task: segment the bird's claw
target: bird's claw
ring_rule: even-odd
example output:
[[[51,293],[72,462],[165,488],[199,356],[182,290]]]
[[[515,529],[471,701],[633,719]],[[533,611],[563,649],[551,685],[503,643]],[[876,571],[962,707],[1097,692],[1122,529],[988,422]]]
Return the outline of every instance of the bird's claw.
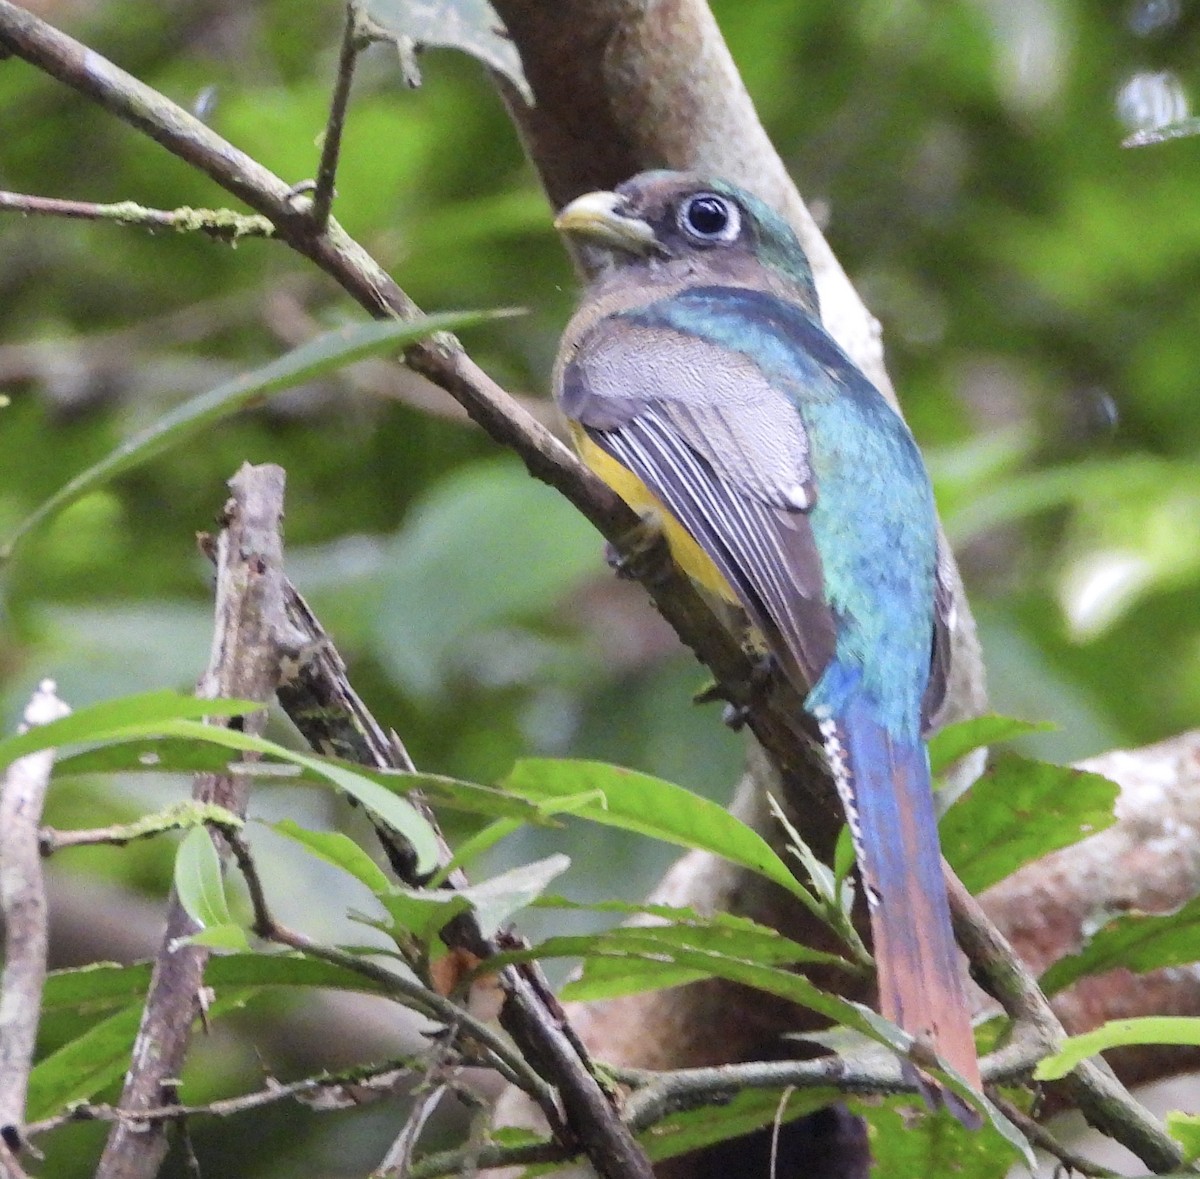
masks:
[[[747,725],[752,710],[765,696],[773,676],[778,667],[778,663],[772,652],[768,651],[759,655],[754,661],[747,682],[746,698],[740,702],[727,702],[723,710],[722,719],[725,724],[736,733]],[[715,698],[718,685],[714,685],[707,690],[709,699]]]
[[[656,517],[650,513],[642,516],[639,523],[623,536],[618,545],[610,541],[605,543],[605,560],[620,578],[634,580],[647,584],[660,584],[666,580],[672,568],[669,543]]]

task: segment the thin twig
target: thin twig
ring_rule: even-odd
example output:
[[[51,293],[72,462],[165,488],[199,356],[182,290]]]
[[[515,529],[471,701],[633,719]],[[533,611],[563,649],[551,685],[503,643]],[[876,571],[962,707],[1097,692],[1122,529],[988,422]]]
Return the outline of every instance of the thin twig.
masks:
[[[1033,1145],[1052,1156],[1071,1172],[1097,1179],[1116,1179],[1119,1173],[1088,1160],[1065,1146],[1047,1129],[1007,1099],[997,1097],[996,1105],[1018,1128]]]
[[[335,190],[335,182],[346,115],[355,66],[363,45],[358,26],[358,18],[355,0],[347,0],[344,27],[335,85],[332,93],[330,110],[323,138],[322,150],[310,212],[314,230],[322,235],[328,227]]]
[[[60,1115],[27,1125],[27,1133],[31,1138],[51,1132],[71,1123],[86,1121],[111,1122],[126,1121],[137,1124],[209,1116],[225,1118],[256,1110],[282,1101],[315,1098],[351,1088],[386,1094],[393,1090],[400,1075],[419,1067],[415,1060],[392,1060],[372,1070],[348,1070],[343,1073],[311,1077],[289,1083],[271,1082],[263,1089],[237,1096],[194,1105],[170,1104],[138,1110],[131,1110],[105,1103],[73,1105]]]
[[[47,857],[67,848],[103,845],[122,847],[138,840],[154,837],[167,831],[191,828],[202,823],[212,824],[219,829],[237,829],[242,825],[241,819],[218,805],[185,802],[143,817],[131,823],[100,828],[65,830],[44,826],[39,829],[39,843],[42,856]]]
[[[409,1175],[414,1154],[428,1121],[450,1089],[445,1082],[433,1085],[428,1085],[424,1092],[418,1094],[413,1108],[400,1133],[390,1146],[383,1159],[372,1173],[372,1179],[389,1179],[393,1176],[404,1176]]]
[[[540,1142],[510,1146],[494,1143],[481,1145],[474,1143],[455,1149],[429,1155],[412,1165],[407,1173],[407,1179],[439,1179],[443,1176],[456,1176],[503,1167],[513,1167],[565,1161],[577,1157],[578,1152],[569,1150],[554,1142]]]
[[[183,233],[199,233],[224,242],[236,243],[240,239],[250,237],[267,238],[275,235],[275,227],[267,218],[257,215],[240,214],[230,210],[184,207],[168,210],[150,208],[131,201],[103,204],[0,191],[0,211],[76,220],[107,221],[154,231],[167,230]]]
[[[0,1140],[0,1179],[29,1179],[28,1175],[21,1166],[17,1159],[3,1140]]]
[[[0,906],[5,928],[5,960],[0,982],[0,1141],[14,1156],[21,1150],[28,1083],[37,1036],[48,954],[48,916],[45,886],[38,840],[38,829],[54,760],[54,750],[41,750],[12,762],[0,783]],[[39,685],[25,711],[22,731],[67,716],[71,710],[57,697],[55,682],[46,679]]]

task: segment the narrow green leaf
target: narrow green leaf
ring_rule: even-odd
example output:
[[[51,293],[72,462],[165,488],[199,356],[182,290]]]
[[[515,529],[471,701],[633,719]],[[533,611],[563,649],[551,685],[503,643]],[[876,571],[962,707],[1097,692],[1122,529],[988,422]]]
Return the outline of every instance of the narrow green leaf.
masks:
[[[1031,1150],[1021,1133],[988,1102],[983,1103],[989,1119],[980,1129],[967,1129],[946,1109],[929,1110],[918,1095],[910,1094],[876,1098],[852,1097],[846,1104],[866,1120],[873,1166],[872,1176],[953,1176],[957,1179],[1002,1179],[1012,1173],[1013,1165],[1023,1162],[1032,1169],[1035,1161]]]
[[[786,1096],[777,1089],[745,1089],[711,1105],[669,1115],[639,1135],[639,1140],[653,1163],[661,1162],[717,1143],[744,1136],[776,1122],[784,1126],[800,1117],[840,1102],[844,1096],[835,1088],[821,1089],[792,1090]]]
[[[563,998],[588,1001],[674,986],[712,976],[716,973],[712,963],[704,970],[693,958],[687,966],[678,964],[678,951],[689,950],[764,966],[831,966],[849,970],[854,968],[842,958],[810,949],[763,927],[741,928],[701,920],[671,925],[626,926],[592,935],[549,939],[532,948],[531,957],[583,957],[582,974],[565,985]]]
[[[1082,1060],[1112,1048],[1148,1044],[1160,1044],[1195,1047],[1200,1046],[1200,1018],[1163,1016],[1110,1021],[1087,1033],[1068,1038],[1058,1052],[1040,1062],[1033,1073],[1036,1080],[1059,1080],[1073,1070]]]
[[[56,1115],[71,1103],[92,1098],[101,1090],[120,1078],[129,1065],[130,1055],[142,1016],[142,1006],[140,1001],[97,1022],[86,1031],[37,1063],[31,1073],[27,1097],[26,1117],[30,1121],[36,1121]],[[208,1019],[218,1017],[242,1004],[253,994],[253,990],[219,989],[207,1012]]]
[[[464,868],[480,855],[523,827],[524,823],[520,820],[509,818],[499,818],[487,824],[473,835],[459,844],[451,860],[440,868],[438,872],[429,882],[429,887],[437,887],[446,880],[453,871]]]
[[[74,478],[18,525],[0,550],[0,563],[10,558],[17,543],[34,528],[59,511],[122,472],[200,434],[216,422],[258,400],[357,361],[386,352],[394,352],[440,330],[454,330],[503,313],[462,312],[429,316],[411,321],[390,321],[359,324],[325,333],[269,363],[182,404],[116,448],[109,455]]]
[[[140,1023],[142,1011],[140,1003],[128,1007],[96,1023],[81,1035],[37,1063],[31,1073],[27,1097],[26,1116],[31,1122],[58,1114],[68,1104],[92,1097],[95,1093],[120,1077],[129,1064],[129,1057]]]
[[[990,714],[948,725],[933,736],[928,743],[932,773],[936,776],[943,773],[956,761],[977,749],[992,746],[1031,733],[1053,730],[1054,726],[1048,722],[1033,722],[994,714]]]
[[[508,918],[537,899],[549,883],[570,865],[566,855],[553,855],[543,860],[520,866],[492,878],[459,890],[394,888],[379,897],[395,921],[407,932],[423,941],[430,941],[452,917],[468,909],[474,910],[484,937],[491,937]]]
[[[186,912],[202,929],[230,925],[232,921],[225,896],[220,861],[207,830],[197,826],[182,841],[176,856],[174,878],[175,889]]]
[[[229,757],[222,746],[188,739],[135,733],[123,728],[104,731],[102,735],[109,743],[56,759],[55,777],[100,773],[169,773],[228,772],[232,760],[237,763],[237,770],[253,778],[279,780],[284,769],[291,771],[288,781],[324,784],[329,776],[290,760],[283,764],[269,753],[262,752],[263,762],[245,763]],[[321,757],[320,765],[338,767],[373,781],[390,792],[402,795],[418,789],[434,807],[493,817],[511,817],[524,822],[551,825],[550,816],[558,809],[570,809],[569,800],[560,800],[556,808],[513,797],[494,787],[434,774],[414,774],[377,770],[336,758]]]
[[[1190,1165],[1200,1159],[1200,1116],[1170,1110],[1165,1116],[1165,1124],[1168,1131],[1184,1148],[1184,1165]]]
[[[977,893],[1002,879],[1025,864],[1083,839],[1111,825],[1118,788],[1113,782],[1095,774],[1003,753],[962,798],[946,811],[939,828],[943,852],[968,889]]]
[[[130,725],[107,733],[106,738],[113,741],[138,740],[152,736],[186,738],[244,752],[252,752],[301,766],[319,778],[330,782],[356,799],[412,844],[419,872],[428,873],[436,866],[440,851],[437,836],[430,825],[411,804],[391,790],[346,764],[297,752],[260,737],[220,726],[206,725],[187,720],[176,720],[159,723]],[[405,775],[395,775],[397,781],[403,780]]]
[[[209,926],[199,932],[181,940],[186,944],[195,945],[226,952],[237,952],[249,950],[249,943],[245,930],[234,923]]]
[[[206,981],[217,988],[256,988],[272,986],[310,987],[378,993],[382,990],[376,982],[344,967],[296,953],[247,952],[211,960],[206,969]],[[152,964],[145,962],[129,965],[102,963],[50,972],[43,993],[43,1012],[50,1013],[126,1005],[143,997],[149,986]]]
[[[169,720],[213,718],[243,715],[262,709],[261,703],[237,700],[209,700],[168,690],[159,690],[101,702],[81,708],[61,719],[0,740],[0,768],[32,752],[62,746],[104,740],[132,725],[150,725]]]
[[[492,937],[510,917],[536,900],[545,890],[549,883],[569,867],[570,861],[566,855],[555,854],[533,863],[523,865],[459,891],[469,899],[475,911],[480,928],[485,937]]]
[[[423,889],[393,888],[391,892],[378,897],[393,920],[395,927],[385,930],[400,942],[396,927],[405,934],[424,944],[429,944],[454,917],[469,910],[471,906],[469,899],[460,892],[446,889]]]
[[[316,832],[301,827],[291,819],[285,819],[268,825],[280,834],[302,845],[319,858],[345,871],[357,879],[373,892],[380,893],[390,891],[392,884],[388,877],[363,849],[347,836],[340,832]]]
[[[1118,916],[1097,930],[1079,953],[1065,957],[1052,965],[1041,978],[1040,984],[1047,995],[1055,994],[1084,976],[1119,968],[1141,973],[1163,968],[1185,966],[1200,960],[1200,898],[1194,898],[1171,914],[1155,915],[1134,913]]]
[[[597,801],[585,803],[572,812],[590,821],[643,834],[684,847],[705,850],[754,871],[799,896],[803,889],[790,870],[764,839],[722,807],[662,779],[599,762],[581,760],[525,759],[518,761],[501,784],[504,789],[533,802],[596,792]]]

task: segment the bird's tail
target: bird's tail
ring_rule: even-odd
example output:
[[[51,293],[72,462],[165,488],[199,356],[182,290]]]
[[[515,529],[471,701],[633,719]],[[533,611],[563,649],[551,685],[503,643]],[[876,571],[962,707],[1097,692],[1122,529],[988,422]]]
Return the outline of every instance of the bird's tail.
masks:
[[[940,856],[927,752],[919,738],[908,744],[891,736],[873,712],[870,700],[853,692],[820,722],[826,749],[850,824],[870,914],[882,1014],[914,1037],[920,1047],[933,1052],[978,1090],[980,1076],[965,991],[958,965]],[[979,1120],[955,1099],[940,1095],[963,1121]]]

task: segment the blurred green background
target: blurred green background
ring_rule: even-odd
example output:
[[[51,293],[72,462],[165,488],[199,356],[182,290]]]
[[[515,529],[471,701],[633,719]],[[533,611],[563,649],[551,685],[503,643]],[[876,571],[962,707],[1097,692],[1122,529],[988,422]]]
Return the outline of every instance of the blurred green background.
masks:
[[[1116,5],[1074,0],[872,0],[855,6],[795,0],[719,0],[713,5],[765,122],[848,271],[884,325],[892,376],[930,463],[983,635],[995,708],[1060,725],[1033,747],[1056,760],[1154,740],[1196,723],[1200,704],[1200,418],[1195,407],[1200,354],[1200,140],[1123,150],[1130,131],[1181,116],[1200,72],[1200,13],[1173,0]],[[227,479],[244,459],[287,467],[289,570],[334,635],[364,696],[425,769],[491,781],[523,753],[590,755],[630,764],[724,799],[739,769],[740,741],[688,698],[705,678],[633,588],[613,581],[589,526],[472,428],[439,411],[447,400],[404,374],[374,364],[284,396],[139,469],[75,506],[27,541],[0,574],[0,711],[10,727],[36,681],[51,674],[74,705],[137,689],[192,685],[208,657],[211,576],[192,539],[215,519]],[[248,240],[234,250],[204,240],[5,215],[0,225],[0,500],[0,535],[73,475],[165,410],[359,311],[283,246]],[[388,50],[372,50],[357,77],[334,213],[426,310],[523,306],[530,314],[469,331],[472,354],[509,389],[540,400],[576,285],[501,105],[476,62],[443,51],[423,57],[424,87],[410,92]],[[155,86],[291,182],[313,175],[337,49],[342,5],[218,0],[41,2],[39,10]],[[170,207],[224,203],[214,186],[144,139],[16,60],[0,62],[0,189]],[[513,841],[495,865],[565,847],[576,861],[563,889],[575,896],[640,896],[670,859],[668,851],[606,833],[573,831]],[[280,1113],[236,1174],[287,1175],[302,1150],[312,1173],[351,1174],[372,1164],[393,1115],[315,1143]],[[103,878],[121,906],[164,893],[172,850],[168,844],[75,854],[53,865],[65,888]],[[128,815],[186,790],[186,783],[100,782],[56,789],[50,820],[79,825]],[[349,900],[279,852],[274,870],[298,911],[327,936]],[[327,800],[277,788],[260,794],[260,814],[294,813],[314,824],[346,819]],[[197,1099],[257,1066],[249,1048],[222,1058],[210,1042],[196,1068]],[[318,1051],[292,1042],[269,1059],[280,1071]],[[199,1129],[209,1165],[222,1174],[220,1129]],[[54,1174],[85,1173],[64,1144]],[[94,1147],[95,1127],[70,1131]]]

